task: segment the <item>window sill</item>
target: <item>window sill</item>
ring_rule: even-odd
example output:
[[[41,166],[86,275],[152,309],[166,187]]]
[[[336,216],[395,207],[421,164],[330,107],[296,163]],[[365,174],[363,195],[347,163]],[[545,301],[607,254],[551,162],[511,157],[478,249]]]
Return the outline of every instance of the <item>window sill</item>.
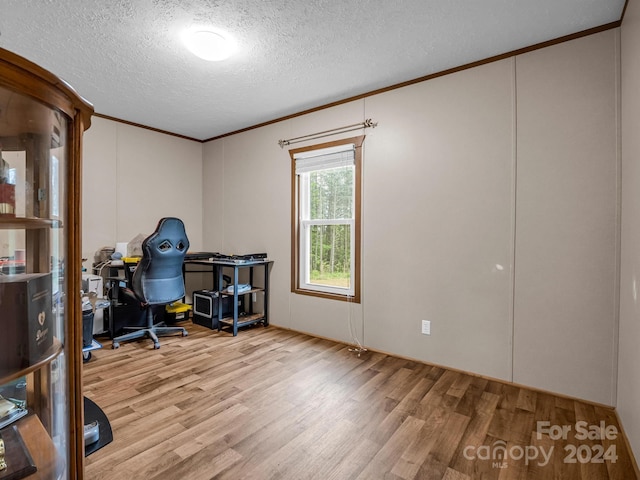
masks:
[[[360,297],[359,292],[352,296],[352,295],[341,294],[331,293],[313,290],[302,289],[298,288],[292,289],[292,293],[334,300],[360,304]]]

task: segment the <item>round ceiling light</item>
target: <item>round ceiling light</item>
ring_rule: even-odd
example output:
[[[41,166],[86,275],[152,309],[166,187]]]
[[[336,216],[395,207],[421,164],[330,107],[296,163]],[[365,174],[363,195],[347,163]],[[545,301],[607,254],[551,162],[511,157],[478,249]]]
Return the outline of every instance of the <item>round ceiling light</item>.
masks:
[[[188,31],[183,37],[183,40],[188,49],[195,55],[207,61],[220,61],[226,59],[234,53],[236,48],[235,42],[227,36],[215,31],[201,28]]]

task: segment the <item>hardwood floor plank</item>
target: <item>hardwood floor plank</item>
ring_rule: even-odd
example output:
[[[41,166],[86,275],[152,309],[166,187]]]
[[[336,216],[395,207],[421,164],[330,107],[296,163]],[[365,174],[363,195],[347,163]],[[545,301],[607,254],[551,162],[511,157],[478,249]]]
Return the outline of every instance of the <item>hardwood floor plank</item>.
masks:
[[[393,464],[413,442],[415,437],[425,424],[424,420],[419,419],[411,417],[402,422],[388,441],[384,442],[383,446],[376,454],[356,479],[366,480],[377,477],[380,472],[388,469],[388,466]],[[413,477],[407,477],[398,475],[398,477],[408,480]],[[397,475],[392,469],[391,473]]]
[[[456,412],[468,416],[472,416],[477,407],[481,397],[485,394],[485,390],[489,380],[479,377],[471,377],[471,381],[462,398],[456,408]]]
[[[456,471],[450,468],[448,468],[445,473],[445,474],[442,479],[443,480],[469,480],[472,478],[467,475]]]
[[[441,429],[438,440],[427,457],[426,461],[421,465],[416,476],[417,478],[434,479],[441,479],[444,475],[468,424],[471,419],[455,412],[451,412],[444,427]]]
[[[625,447],[620,427],[615,414],[612,410],[596,406],[594,407],[595,419],[604,422],[605,427],[615,427],[618,433],[614,435],[613,433],[609,436],[616,438],[610,439],[605,436],[602,441],[605,451],[611,449],[615,451],[617,458],[615,462],[610,461],[605,463],[611,480],[620,480],[628,478],[636,478],[630,476],[630,472],[634,471],[630,453]]]
[[[422,399],[433,386],[434,380],[426,377],[421,377],[406,385],[411,388],[401,400],[396,407],[397,410],[406,414],[415,416],[415,413]]]
[[[175,466],[171,466],[164,470],[160,471],[152,477],[145,477],[151,480],[163,480],[167,478],[181,478],[191,480],[207,480],[217,478],[221,471],[226,470],[240,460],[241,456],[232,449],[227,449],[214,457],[206,448],[200,452]],[[211,458],[215,458],[215,462],[210,461]]]
[[[467,374],[459,373],[449,389],[447,390],[446,394],[454,397],[461,398],[464,396],[472,381],[473,381],[473,377]]]
[[[325,434],[315,439],[313,447],[304,452],[307,457],[303,462],[291,455],[285,478],[325,480],[329,478],[332,467],[342,462],[349,451],[355,444],[362,441],[362,433],[360,429],[348,420],[340,419],[331,422],[332,426]]]
[[[424,421],[424,425],[415,437],[413,441],[404,451],[400,457],[392,467],[391,472],[403,478],[410,479],[415,478],[420,468],[427,458],[438,441],[443,430],[446,426],[448,419],[452,412],[442,407],[435,408],[431,415]]]
[[[518,393],[518,397],[516,403],[516,408],[524,410],[531,412],[535,412],[536,410],[537,393],[527,389],[521,388]]]
[[[365,437],[351,447],[341,462],[335,465],[329,472],[326,480],[338,480],[353,479],[357,478],[361,471],[368,465],[379,450],[378,444]],[[383,478],[380,471],[377,473],[375,478]]]
[[[476,406],[475,414],[470,416],[471,419],[457,448],[452,460],[451,465],[456,471],[469,475],[473,475],[476,471],[477,464],[469,460],[469,452],[477,452],[478,448],[484,444],[491,423],[496,409],[500,399],[498,395],[486,392],[483,392]]]
[[[466,480],[635,479],[632,463],[612,409],[375,352],[365,352],[357,357],[346,345],[273,327],[242,328],[236,337],[186,322],[189,337],[163,337],[158,351],[148,341],[128,342],[115,351],[107,348],[94,352],[94,359],[84,365],[84,393],[102,408],[112,423],[114,441],[86,458],[85,479],[224,480],[256,479],[305,480],[403,480],[426,479]],[[583,455],[599,446],[616,452],[616,461],[566,463],[567,446],[580,447]],[[618,434],[601,440],[576,438],[576,422],[616,427]],[[572,431],[564,438],[557,438],[551,429],[569,426]]]

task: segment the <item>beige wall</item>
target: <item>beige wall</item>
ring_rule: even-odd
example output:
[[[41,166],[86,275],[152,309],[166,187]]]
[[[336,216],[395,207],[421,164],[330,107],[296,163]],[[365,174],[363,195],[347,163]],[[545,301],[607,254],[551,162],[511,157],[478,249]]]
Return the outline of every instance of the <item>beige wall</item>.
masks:
[[[640,288],[640,93],[637,89],[640,84],[640,6],[637,0],[629,0],[622,28],[621,40],[622,126],[622,216],[620,306],[620,330],[617,409],[636,458],[640,458],[640,413],[638,407],[640,403],[640,349],[638,345],[640,338],[640,307],[638,299]]]
[[[204,246],[229,252],[266,251],[273,260],[271,320],[274,324],[350,342],[352,330],[368,347],[609,404],[615,404],[617,343],[617,204],[618,194],[617,61],[618,29],[370,97],[211,142],[204,147],[204,183],[214,182],[219,192],[204,192]],[[278,140],[359,122],[367,118],[380,122],[378,128],[365,130],[363,188],[363,298],[361,306],[290,294],[290,163],[288,152],[277,147]],[[421,319],[432,320],[431,337],[420,334]]]
[[[518,160],[517,165],[515,298],[514,321],[514,381],[614,405],[617,349],[617,287],[619,163],[618,154],[618,29],[528,53],[517,58],[517,122]]]
[[[366,114],[381,124],[365,142],[364,171],[364,301],[365,343],[374,348],[503,379],[511,379],[511,314],[513,249],[514,105],[514,60],[507,59],[367,99]],[[431,320],[431,336],[421,335],[421,319]]]
[[[618,163],[618,29],[587,37],[202,144],[98,118],[85,136],[83,253],[91,259],[96,249],[151,230],[160,216],[175,215],[185,219],[193,248],[231,253],[266,252],[274,262],[271,277],[271,323],[349,342],[355,336],[368,347],[608,404],[615,404],[617,352]],[[364,130],[363,205],[363,291],[360,305],[290,294],[290,157],[276,141],[370,119],[379,122],[378,128]],[[621,380],[628,382],[636,350],[621,342]],[[639,388],[619,392],[628,417]],[[431,336],[420,334],[421,319],[432,320]],[[625,315],[631,334],[635,324]]]
[[[115,242],[127,242],[140,233],[148,234],[153,231],[160,217],[176,216],[184,220],[193,251],[202,249],[202,147],[200,143],[100,118],[94,116],[91,128],[85,133],[84,143],[82,252],[86,267],[90,270],[95,251],[104,246],[115,246]]]

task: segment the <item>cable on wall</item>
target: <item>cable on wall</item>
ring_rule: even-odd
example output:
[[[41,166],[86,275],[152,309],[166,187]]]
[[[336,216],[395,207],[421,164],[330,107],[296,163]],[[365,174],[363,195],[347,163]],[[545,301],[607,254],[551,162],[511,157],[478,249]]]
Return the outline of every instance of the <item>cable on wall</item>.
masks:
[[[359,339],[355,328],[353,324],[353,317],[352,313],[353,307],[353,296],[349,295],[347,299],[349,329],[353,345],[353,346],[348,349],[351,352],[356,353],[358,358],[364,353],[368,351],[366,347],[363,346]],[[364,205],[364,167],[364,160],[361,164],[361,205]],[[361,307],[362,333],[364,338],[364,326],[365,321],[364,316],[364,305],[362,302]],[[360,276],[361,287],[364,280],[364,266],[363,257],[361,254],[361,278]],[[363,124],[367,124],[368,121],[373,129],[377,125],[377,121],[374,125],[369,118]],[[366,99],[363,99],[363,117],[365,117],[365,103]],[[361,232],[361,242],[364,242],[364,229]],[[360,147],[364,149],[364,144]]]
[[[347,299],[348,317],[349,329],[352,341],[354,345],[347,350],[356,353],[359,358],[362,353],[369,351],[362,345],[358,338],[353,325],[352,313],[352,309],[353,297],[349,295]]]
[[[359,123],[315,133],[293,138],[284,140],[279,140],[278,143],[281,148],[296,143],[316,139],[348,132],[365,128],[375,128],[378,124],[378,122],[374,122],[370,119],[367,119],[363,122]]]

